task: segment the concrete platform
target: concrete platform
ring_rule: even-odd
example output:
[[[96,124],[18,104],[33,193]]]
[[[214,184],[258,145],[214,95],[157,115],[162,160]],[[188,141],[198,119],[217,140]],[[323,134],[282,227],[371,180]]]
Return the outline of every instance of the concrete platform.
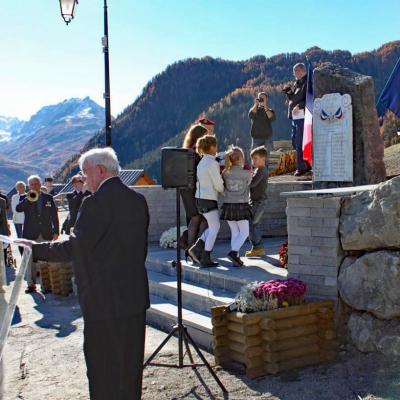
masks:
[[[212,346],[212,336],[210,310],[212,306],[231,303],[242,286],[250,282],[286,278],[287,270],[279,267],[278,252],[286,237],[265,238],[264,245],[267,255],[262,258],[248,258],[242,257],[245,265],[241,268],[234,267],[226,256],[230,249],[230,241],[218,241],[213,252],[214,257],[221,264],[215,268],[200,268],[195,264],[182,260],[182,282],[183,320],[189,331],[198,344],[211,351]],[[146,265],[147,265],[151,298],[151,307],[147,314],[148,323],[168,332],[177,320],[177,295],[176,270],[173,266],[173,262],[176,258],[176,249],[162,249],[158,246],[150,246]],[[249,249],[249,245],[245,245],[242,254]]]

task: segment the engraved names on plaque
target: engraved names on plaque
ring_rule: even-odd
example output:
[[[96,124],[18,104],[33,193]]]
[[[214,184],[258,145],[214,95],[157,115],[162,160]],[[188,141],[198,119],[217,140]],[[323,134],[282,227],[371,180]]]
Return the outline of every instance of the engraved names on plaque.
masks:
[[[333,93],[314,100],[313,115],[313,181],[353,182],[353,133],[351,96],[347,94],[342,95],[338,93]]]

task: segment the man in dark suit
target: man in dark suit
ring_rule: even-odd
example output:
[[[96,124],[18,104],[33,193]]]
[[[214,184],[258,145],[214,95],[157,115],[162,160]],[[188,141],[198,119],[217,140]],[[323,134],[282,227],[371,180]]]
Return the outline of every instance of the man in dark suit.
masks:
[[[67,201],[68,201],[69,213],[66,219],[63,224],[62,231],[69,235],[72,227],[73,228],[75,224],[77,217],[79,209],[84,198],[90,195],[90,191],[84,191],[83,186],[84,188],[84,178],[80,175],[76,175],[71,178],[71,182],[73,186],[74,191],[66,195]]]
[[[0,198],[0,233],[1,235],[10,236],[10,229],[7,218],[7,210],[6,201],[2,198]],[[7,257],[7,251],[5,248],[3,251],[4,260],[6,263]]]
[[[147,204],[145,198],[122,183],[118,176],[119,166],[115,152],[111,148],[91,150],[80,157],[80,167],[86,177],[88,188],[93,194],[83,200],[72,235],[66,241],[50,243],[32,244],[34,259],[52,261],[69,261],[73,262],[80,303],[84,320],[84,351],[89,382],[90,398],[94,400],[135,400],[141,398],[142,369],[144,354],[145,322],[145,313],[149,305],[148,282],[145,266],[149,218]]]
[[[41,192],[41,181],[40,177],[36,175],[32,175],[28,179],[29,190],[39,194],[37,201],[30,201],[29,196],[23,199],[16,207],[16,212],[24,212],[25,216],[23,230],[23,238],[34,240],[38,242],[56,240],[59,235],[59,222],[57,209],[52,196]],[[36,289],[36,267],[35,263],[31,262],[28,268],[28,277],[27,275],[28,287],[25,293],[33,293]]]
[[[0,191],[0,198],[1,198],[5,201],[6,205],[6,210],[9,210],[10,206],[10,202],[7,196]]]

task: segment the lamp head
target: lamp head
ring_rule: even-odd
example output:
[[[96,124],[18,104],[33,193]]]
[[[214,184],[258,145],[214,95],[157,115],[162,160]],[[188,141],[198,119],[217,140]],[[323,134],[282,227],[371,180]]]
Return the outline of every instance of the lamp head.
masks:
[[[78,0],[59,0],[60,4],[60,6],[61,14],[66,24],[68,25],[74,17],[76,6],[78,4]]]

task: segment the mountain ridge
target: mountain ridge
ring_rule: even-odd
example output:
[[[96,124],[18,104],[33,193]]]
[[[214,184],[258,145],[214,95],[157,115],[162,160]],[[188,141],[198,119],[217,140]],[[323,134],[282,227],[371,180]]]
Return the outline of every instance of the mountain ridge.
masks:
[[[198,118],[204,115],[217,121],[216,133],[222,146],[232,143],[248,148],[250,142],[249,131],[250,123],[247,116],[248,109],[253,105],[253,97],[257,91],[264,90],[270,92],[271,102],[277,114],[277,121],[273,124],[274,138],[290,138],[290,123],[286,117],[285,97],[280,91],[281,85],[293,79],[292,68],[295,63],[310,61],[315,67],[327,61],[339,64],[360,73],[374,76],[376,95],[381,91],[386,80],[400,55],[400,40],[384,44],[375,50],[353,54],[346,50],[327,51],[315,46],[302,53],[283,53],[268,57],[259,55],[243,61],[232,61],[208,57],[200,58],[191,58],[174,63],[158,74],[145,86],[140,96],[121,113],[113,122],[113,146],[117,153],[122,166],[139,167],[150,171],[153,177],[158,178],[159,150],[163,145],[171,143],[180,144],[187,128]],[[76,170],[76,160],[80,154],[75,154],[55,175],[60,179],[64,179]],[[104,130],[91,137],[82,150],[104,145]]]
[[[400,56],[400,41],[386,43],[372,51],[353,54],[346,50],[327,51],[315,46],[302,53],[281,53],[268,58],[262,55],[254,56],[248,60],[233,62],[240,66],[244,75],[236,87],[222,94],[219,99],[209,99],[208,105],[196,104],[196,113],[185,113],[178,103],[178,98],[171,99],[168,110],[172,110],[176,114],[180,109],[182,119],[181,124],[169,129],[168,134],[160,135],[147,146],[142,146],[140,119],[136,114],[143,113],[150,113],[148,105],[154,101],[153,97],[159,94],[169,83],[172,87],[177,82],[182,82],[182,74],[186,74],[186,81],[191,77],[190,65],[194,60],[198,64],[210,62],[224,64],[225,60],[207,57],[202,59],[187,59],[173,64],[161,73],[156,75],[144,88],[141,95],[116,118],[113,127],[113,145],[123,166],[134,168],[145,168],[155,179],[159,178],[159,149],[167,145],[180,145],[186,130],[199,117],[206,115],[217,122],[216,133],[222,147],[233,143],[248,149],[250,144],[249,130],[251,125],[246,114],[253,103],[253,98],[256,93],[263,90],[269,92],[272,106],[276,109],[277,120],[273,125],[275,139],[289,139],[291,130],[290,122],[286,117],[285,97],[280,90],[283,84],[293,79],[292,68],[294,64],[308,60],[315,66],[327,61],[339,64],[360,73],[374,76],[376,95],[380,92],[396,61]],[[64,179],[71,171],[75,171],[76,155],[62,168],[58,171],[59,176]],[[100,132],[86,144],[83,151],[95,146],[102,146],[104,133]],[[166,123],[155,116],[149,128],[156,131],[163,130]],[[175,76],[176,82],[171,81],[171,75]],[[223,78],[228,79],[229,70]]]
[[[0,161],[0,167],[4,172],[8,167],[10,178],[5,179],[3,172],[0,185],[9,187],[11,181],[20,177],[30,170],[36,173],[51,174],[70,158],[74,154],[80,151],[83,145],[98,131],[104,126],[104,109],[88,97],[66,99],[56,104],[44,106],[27,121],[20,121],[19,125],[15,122],[16,129],[3,137],[0,147],[0,153],[2,157]],[[4,117],[4,121],[11,123],[12,119]],[[18,172],[19,167],[23,173]]]

